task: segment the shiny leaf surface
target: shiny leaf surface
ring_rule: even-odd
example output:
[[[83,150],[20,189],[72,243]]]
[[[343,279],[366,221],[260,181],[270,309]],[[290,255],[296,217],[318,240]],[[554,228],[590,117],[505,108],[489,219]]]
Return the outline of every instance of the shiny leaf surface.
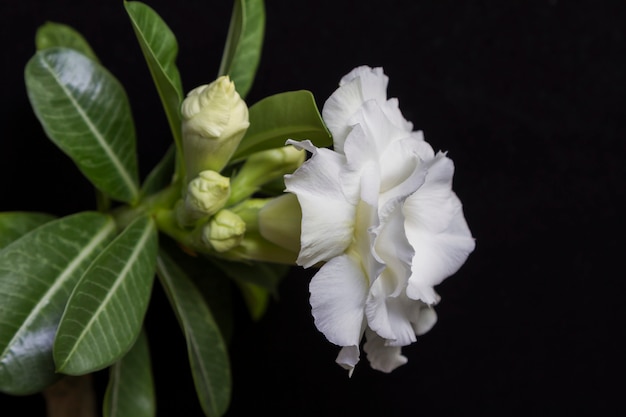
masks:
[[[255,152],[267,149],[284,146],[287,139],[301,140],[310,139],[317,147],[324,147],[332,145],[332,139],[321,117],[313,96],[308,90],[295,91],[276,94],[263,99],[250,107],[249,112],[250,126],[233,156],[232,161],[236,162]]]
[[[84,212],[49,222],[18,239],[0,251],[0,391],[12,394],[29,394],[39,391],[57,379],[53,359],[53,341],[58,324],[72,290],[81,276],[98,254],[115,235],[115,225],[110,217],[98,213]]]
[[[78,375],[101,369],[114,363],[130,349],[139,334],[150,297],[154,275],[158,241],[156,227],[152,219],[148,217],[138,217],[102,251],[79,281],[67,304],[65,312],[61,319],[54,345],[54,358],[57,371],[72,375]]]
[[[47,22],[39,27],[36,33],[35,42],[37,50],[41,50],[54,47],[65,47],[76,50],[94,61],[99,62],[98,58],[84,37],[77,31],[73,28],[67,25],[55,22]]]
[[[56,218],[55,217],[46,213],[30,212],[2,212],[0,215],[0,250],[15,240],[21,237],[32,230]]]
[[[176,59],[178,52],[178,45],[174,34],[154,9],[140,1],[125,1],[124,5],[143,54],[159,95],[174,138],[179,155],[182,155],[180,106],[183,98],[183,90],[179,71],[176,65]]]
[[[103,402],[103,417],[152,417],[156,415],[156,405],[155,394],[148,341],[145,331],[141,331],[133,346],[124,357],[110,367],[109,374],[109,380]]]
[[[26,64],[25,77],[28,95],[35,114],[41,123],[48,137],[75,162],[80,171],[101,191],[114,199],[125,202],[134,202],[138,196],[138,174],[135,144],[135,131],[129,104],[124,90],[115,77],[99,64],[73,49],[56,47],[38,51]]]
[[[227,350],[217,325],[202,295],[193,283],[165,251],[161,251],[157,261],[157,273],[185,335],[191,369],[198,398],[205,415],[209,417],[215,417],[222,416],[226,411],[230,402],[231,388],[231,377],[229,360]]]
[[[265,27],[265,9],[263,0],[235,0],[234,6],[224,51],[218,75],[228,75],[234,82],[238,93],[244,99],[252,85],[261,56]]]

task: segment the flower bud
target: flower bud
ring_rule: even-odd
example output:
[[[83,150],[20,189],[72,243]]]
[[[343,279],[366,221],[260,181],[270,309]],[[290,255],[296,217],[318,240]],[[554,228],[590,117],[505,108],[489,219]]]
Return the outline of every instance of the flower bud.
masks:
[[[203,229],[203,239],[209,244],[211,248],[217,252],[225,252],[238,246],[243,239],[246,229],[246,224],[238,215],[228,210],[223,209],[217,212],[209,222]]]
[[[181,226],[191,226],[200,219],[214,214],[223,208],[230,194],[230,179],[221,175],[214,171],[207,170],[200,172],[198,176],[188,183],[187,190],[184,199],[184,204],[177,206],[178,214],[178,220]]]
[[[249,125],[247,105],[238,94],[232,81],[226,76],[221,76],[212,83],[198,87],[189,92],[182,104],[181,111],[182,116],[183,152],[188,179],[194,179],[201,171],[208,170],[219,171],[226,165],[245,133]]]
[[[299,252],[301,243],[300,237],[301,233],[302,212],[296,196],[293,194],[285,194],[279,197],[271,199],[264,207],[259,210],[258,219],[259,230],[261,235],[267,240],[281,247],[292,251]]]
[[[306,154],[304,150],[298,149],[291,145],[267,150],[252,154],[246,161],[233,179],[232,184],[233,191],[229,200],[229,204],[234,204],[250,196],[257,191],[263,185],[293,172],[304,163]]]

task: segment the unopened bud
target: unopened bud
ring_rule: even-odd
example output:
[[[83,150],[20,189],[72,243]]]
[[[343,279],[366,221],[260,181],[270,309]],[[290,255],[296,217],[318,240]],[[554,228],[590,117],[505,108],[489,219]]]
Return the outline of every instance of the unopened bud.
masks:
[[[221,175],[214,171],[207,170],[200,172],[198,176],[188,183],[187,190],[184,199],[184,204],[178,207],[178,218],[181,226],[188,226],[192,225],[200,219],[214,214],[223,208],[230,194],[230,179]]]
[[[301,244],[300,236],[301,232],[302,212],[296,196],[294,194],[288,193],[272,199],[259,210],[258,219],[259,230],[261,235],[267,240],[281,247],[292,251],[299,252]]]
[[[298,149],[291,145],[272,149],[255,153],[248,158],[232,181],[233,191],[229,200],[229,204],[234,204],[250,196],[257,191],[265,184],[292,173],[301,166],[305,159],[306,154],[304,150]]]
[[[198,87],[189,92],[182,104],[181,110],[182,118],[183,149],[187,178],[191,179],[196,177],[199,172],[206,170],[220,171],[227,163],[239,144],[249,125],[248,108],[237,92],[233,83],[228,76],[221,76],[212,83]]]
[[[217,252],[225,252],[238,246],[243,239],[246,229],[245,222],[239,216],[228,210],[223,209],[217,212],[203,229],[203,239],[209,244],[211,248]]]

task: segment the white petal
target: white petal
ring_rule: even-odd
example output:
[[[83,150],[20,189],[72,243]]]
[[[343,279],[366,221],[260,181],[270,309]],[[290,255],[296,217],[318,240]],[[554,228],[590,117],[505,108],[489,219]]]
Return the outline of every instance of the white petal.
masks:
[[[349,371],[350,378],[356,365],[359,361],[360,352],[358,346],[344,346],[340,351],[336,359],[336,363],[340,365],[343,368]]]
[[[378,278],[382,297],[394,297],[399,295],[406,286],[411,273],[411,266],[414,255],[414,249],[410,244],[404,230],[404,225],[405,221],[401,205],[397,206],[395,210],[387,216],[384,222],[375,231],[376,238],[373,249],[375,256],[385,264],[385,268]]]
[[[380,104],[374,100],[370,100],[364,102],[360,109],[358,110],[350,121],[350,125],[361,125],[365,133],[368,137],[372,138],[375,148],[371,149],[370,151],[380,155],[392,142],[409,136],[411,132],[403,129],[395,125],[383,111]]]
[[[386,93],[388,77],[384,75],[382,68],[371,68],[366,66],[362,66],[354,69],[340,80],[340,86],[326,101],[322,110],[322,116],[333,137],[335,151],[343,153],[343,145],[352,126],[348,121],[362,105],[364,101],[372,99],[382,102],[386,101]]]
[[[364,319],[364,307],[369,285],[368,281],[361,268],[359,260],[346,255],[341,255],[324,264],[311,281],[309,288],[311,293],[310,298],[315,325],[326,337],[331,342],[340,346],[358,346],[361,338]]]
[[[328,260],[344,252],[352,240],[355,213],[358,196],[346,196],[341,183],[341,178],[346,176],[340,174],[342,165],[345,164],[345,157],[327,149],[317,149],[313,156],[292,174],[285,176],[286,190],[297,195],[302,211],[301,249],[297,262],[300,266],[309,267],[321,261]]]
[[[368,326],[381,337],[385,339],[388,346],[406,346],[416,341],[416,337],[414,327],[414,321],[417,317],[415,306],[416,301],[408,299],[405,295],[394,297],[384,297],[372,291],[366,303],[366,314]]]
[[[419,307],[419,312],[414,322],[414,330],[417,337],[426,333],[436,324],[437,320],[437,315],[434,308],[428,305],[424,304]]]
[[[401,347],[395,346],[387,346],[385,340],[370,330],[366,330],[366,342],[364,345],[364,349],[372,368],[384,372],[388,373],[394,370],[398,367],[407,363],[407,358],[401,354]]]
[[[412,274],[407,289],[407,294],[410,298],[419,299],[429,304],[438,302],[438,297],[432,287],[440,283],[446,278],[454,273],[461,267],[475,247],[475,242],[471,235],[464,218],[460,201],[453,193],[450,198],[454,203],[456,210],[449,221],[448,228],[436,234],[424,227],[407,227],[407,236],[415,251],[415,255],[413,259]]]

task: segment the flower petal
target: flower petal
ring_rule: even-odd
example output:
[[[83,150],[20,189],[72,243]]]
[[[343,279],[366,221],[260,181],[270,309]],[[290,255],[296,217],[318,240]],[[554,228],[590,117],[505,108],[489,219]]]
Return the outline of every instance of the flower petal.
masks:
[[[430,164],[424,185],[405,201],[404,210],[406,231],[409,241],[415,250],[413,261],[412,273],[406,293],[410,298],[419,299],[429,304],[437,303],[438,299],[433,287],[458,270],[476,246],[464,217],[461,202],[451,189],[452,178],[454,170],[452,161],[440,152]]]
[[[358,346],[344,346],[340,351],[336,359],[336,363],[345,369],[349,371],[349,376],[352,376],[353,371],[356,365],[359,361],[360,352]]]
[[[322,110],[322,116],[328,128],[333,136],[334,148],[338,153],[343,153],[343,145],[352,126],[349,122],[351,118],[359,109],[365,101],[373,99],[382,103],[386,101],[386,92],[388,81],[388,77],[383,73],[382,68],[371,68],[366,66],[362,66],[354,69],[342,78],[339,84],[340,86],[326,101]]]
[[[328,263],[324,264],[310,282],[310,302],[316,327],[323,333],[330,342],[340,346],[358,346],[362,335],[362,328],[364,320],[364,307],[369,285],[368,281],[361,268],[359,260],[347,255],[342,255],[331,259]]]
[[[302,211],[301,250],[297,260],[298,265],[309,267],[319,262],[328,260],[344,252],[352,240],[355,213],[358,196],[347,196],[344,192],[341,182],[343,176],[341,167],[345,162],[345,157],[330,150],[322,148],[316,150],[312,157],[292,174],[285,176],[286,190],[297,195]]]
[[[401,354],[401,347],[397,346],[387,346],[385,340],[369,329],[366,332],[366,341],[364,345],[364,350],[372,368],[387,373],[391,372],[398,367],[407,363],[407,358]]]

